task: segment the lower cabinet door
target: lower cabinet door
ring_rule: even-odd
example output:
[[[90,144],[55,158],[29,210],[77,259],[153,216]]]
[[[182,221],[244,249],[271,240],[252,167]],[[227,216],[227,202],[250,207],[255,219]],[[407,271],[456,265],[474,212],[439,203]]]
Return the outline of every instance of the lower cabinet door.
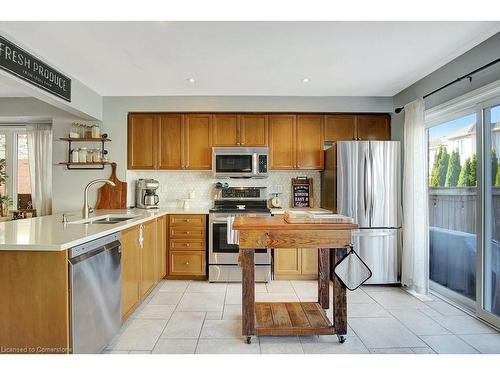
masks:
[[[121,305],[121,311],[122,319],[129,315],[132,310],[140,303],[140,260],[141,255],[138,241],[139,231],[138,227],[133,227],[122,232],[120,240],[122,247],[122,282]]]
[[[206,274],[205,270],[206,268],[205,251],[170,251],[169,268],[169,274],[173,276],[202,276]]]
[[[162,279],[166,276],[167,272],[167,227],[166,222],[167,224],[166,216],[161,216],[163,217],[158,218],[156,224],[157,235],[156,240],[157,240],[156,251],[156,259],[157,279],[158,281]]]
[[[318,271],[318,248],[313,248],[309,249],[305,248],[306,249],[300,249],[301,253],[301,274],[304,276],[311,276],[316,278]]]
[[[278,278],[285,278],[286,276],[297,275],[301,275],[301,262],[300,249],[294,248],[280,248],[274,250],[275,258],[275,273]]]
[[[144,228],[143,233],[143,246],[141,250],[142,264],[141,297],[145,297],[155,285],[157,280],[156,257],[156,222],[152,220],[143,224]]]

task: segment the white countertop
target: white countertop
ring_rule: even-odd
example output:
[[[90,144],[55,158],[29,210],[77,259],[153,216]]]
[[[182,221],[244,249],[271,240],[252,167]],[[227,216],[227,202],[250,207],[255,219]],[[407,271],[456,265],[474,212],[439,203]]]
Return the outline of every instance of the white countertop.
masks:
[[[0,222],[0,251],[13,250],[38,251],[60,251],[128,228],[167,214],[208,214],[208,207],[192,208],[188,209],[174,208],[162,208],[154,210],[131,209],[97,210],[88,217],[93,218],[108,215],[138,215],[137,217],[115,224],[74,224],[70,222],[82,220],[82,215],[78,212],[67,213],[69,222],[66,224],[62,223],[62,213],[53,215],[5,222]]]

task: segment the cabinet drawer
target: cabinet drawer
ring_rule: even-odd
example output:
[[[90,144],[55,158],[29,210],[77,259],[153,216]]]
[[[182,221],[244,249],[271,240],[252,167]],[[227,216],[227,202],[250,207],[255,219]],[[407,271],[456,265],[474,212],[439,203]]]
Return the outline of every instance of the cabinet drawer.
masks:
[[[205,215],[170,215],[169,218],[169,224],[171,227],[176,226],[205,226],[206,220],[206,219]]]
[[[171,251],[170,254],[170,259],[169,263],[170,267],[170,275],[187,275],[192,276],[205,275],[205,252],[177,251]]]
[[[185,238],[204,239],[205,237],[205,228],[203,227],[187,227],[189,226],[183,227],[175,226],[170,228],[169,234],[170,238],[175,239],[187,239]]]
[[[205,240],[206,239],[203,238],[199,239],[172,239],[169,241],[170,247],[169,245],[169,250],[201,250],[205,250]]]

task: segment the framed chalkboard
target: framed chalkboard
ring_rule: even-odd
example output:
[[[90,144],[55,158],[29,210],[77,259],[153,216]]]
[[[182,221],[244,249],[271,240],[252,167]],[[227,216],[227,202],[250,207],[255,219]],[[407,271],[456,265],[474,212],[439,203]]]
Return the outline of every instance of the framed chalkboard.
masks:
[[[296,208],[305,207],[313,207],[313,180],[305,177],[298,177],[292,179],[292,207],[298,207]]]

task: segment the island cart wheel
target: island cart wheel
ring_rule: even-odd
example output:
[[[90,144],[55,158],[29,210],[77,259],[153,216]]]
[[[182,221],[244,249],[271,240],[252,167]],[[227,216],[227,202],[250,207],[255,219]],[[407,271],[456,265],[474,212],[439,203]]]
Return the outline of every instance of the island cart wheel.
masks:
[[[346,339],[345,336],[341,335],[338,335],[338,340],[341,344],[345,343]]]
[[[246,344],[251,344],[251,338],[252,337],[248,336],[246,338]]]

